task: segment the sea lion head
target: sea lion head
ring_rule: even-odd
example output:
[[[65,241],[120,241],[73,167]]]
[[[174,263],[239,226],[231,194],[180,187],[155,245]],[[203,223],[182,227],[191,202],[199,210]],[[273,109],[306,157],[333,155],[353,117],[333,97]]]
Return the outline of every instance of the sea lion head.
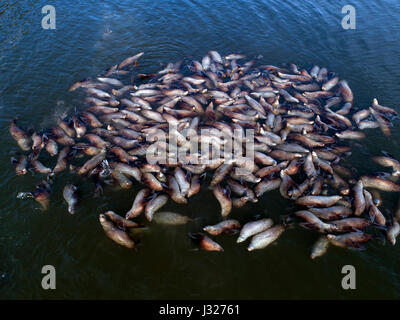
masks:
[[[333,240],[337,237],[335,235],[329,234],[325,237],[329,240]]]

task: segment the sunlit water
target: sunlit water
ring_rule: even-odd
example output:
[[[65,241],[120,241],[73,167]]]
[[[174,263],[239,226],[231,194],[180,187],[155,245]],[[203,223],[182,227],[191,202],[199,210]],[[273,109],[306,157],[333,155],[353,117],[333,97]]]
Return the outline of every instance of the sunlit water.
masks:
[[[48,1],[26,1],[6,0],[0,9],[0,144],[3,149],[0,155],[1,198],[0,219],[0,298],[120,298],[124,299],[183,298],[290,298],[400,298],[400,248],[378,240],[368,244],[366,252],[331,248],[326,255],[314,261],[309,258],[310,248],[319,235],[299,228],[288,230],[276,243],[264,250],[248,253],[243,245],[237,245],[234,237],[226,235],[216,238],[226,252],[216,253],[196,251],[187,234],[219,220],[219,205],[206,187],[184,207],[169,203],[166,209],[201,218],[186,226],[172,227],[152,225],[141,237],[141,245],[136,252],[120,247],[105,237],[98,221],[98,214],[108,209],[123,214],[129,209],[138,186],[130,191],[114,191],[108,188],[100,201],[92,198],[93,186],[67,174],[59,175],[54,186],[50,210],[42,214],[35,201],[15,199],[18,191],[30,191],[42,177],[29,175],[16,177],[9,160],[18,149],[8,133],[9,122],[14,116],[19,116],[21,125],[39,130],[52,125],[57,117],[79,105],[81,95],[66,92],[72,83],[83,78],[95,76],[108,67],[137,52],[144,51],[138,71],[145,73],[158,70],[162,65],[185,58],[199,59],[212,48],[223,54],[241,52],[252,58],[262,55],[261,64],[278,64],[293,63],[309,68],[315,63],[337,72],[348,81],[354,92],[356,105],[366,107],[376,96],[382,104],[399,109],[400,1],[352,1],[357,13],[356,30],[343,30],[341,26],[341,8],[348,3],[344,1],[224,1],[71,1],[55,2],[57,16],[57,30],[44,30],[41,26],[41,9]],[[382,136],[379,130],[369,130],[367,139],[355,144],[350,164],[363,173],[380,169],[368,159],[384,149],[400,159],[400,125],[397,121],[390,140]],[[280,216],[291,212],[291,203],[281,198],[277,191],[266,195],[256,204],[233,210],[232,217],[244,222],[256,217],[271,217],[277,222]],[[80,208],[74,217],[67,213],[62,197],[62,187],[68,182],[76,182],[82,193]],[[41,287],[41,267],[48,264],[54,265],[57,271],[57,289],[45,291]],[[345,291],[341,287],[342,265],[355,265],[357,272],[357,289]],[[384,198],[384,210],[394,211],[398,195],[387,194]]]

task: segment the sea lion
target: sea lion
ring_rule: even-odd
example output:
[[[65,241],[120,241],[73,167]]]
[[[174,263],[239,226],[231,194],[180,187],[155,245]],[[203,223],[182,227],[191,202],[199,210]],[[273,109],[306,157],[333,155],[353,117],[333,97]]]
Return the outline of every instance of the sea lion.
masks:
[[[102,227],[104,231],[108,238],[109,238],[120,245],[125,247],[131,249],[135,248],[135,242],[129,237],[127,233],[116,227],[112,222],[107,220],[106,216],[104,214],[100,214],[99,216],[99,220]]]

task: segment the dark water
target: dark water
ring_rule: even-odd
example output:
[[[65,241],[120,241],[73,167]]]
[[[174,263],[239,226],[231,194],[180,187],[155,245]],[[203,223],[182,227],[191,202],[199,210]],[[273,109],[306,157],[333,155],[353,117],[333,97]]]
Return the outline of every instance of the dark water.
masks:
[[[366,107],[376,96],[382,104],[397,108],[400,100],[400,1],[352,1],[357,13],[357,30],[343,30],[341,26],[341,7],[349,3],[345,1],[169,1],[49,1],[5,0],[0,6],[0,143],[2,150],[0,157],[0,299],[19,298],[112,298],[135,299],[172,298],[316,298],[400,298],[400,247],[376,242],[369,244],[366,252],[330,248],[328,254],[314,261],[309,258],[310,248],[318,235],[299,229],[288,230],[275,245],[261,251],[249,253],[230,236],[221,236],[218,240],[226,250],[223,254],[194,251],[186,233],[198,230],[207,223],[218,222],[218,204],[207,189],[192,198],[187,206],[169,205],[165,208],[201,218],[184,227],[153,226],[142,238],[143,246],[136,252],[119,247],[106,238],[97,220],[98,214],[109,208],[122,214],[129,208],[137,189],[121,192],[108,191],[99,202],[91,198],[92,186],[65,174],[57,178],[49,211],[43,214],[32,200],[16,200],[17,191],[31,191],[41,177],[28,175],[16,178],[9,160],[17,148],[8,134],[8,122],[18,114],[22,126],[40,129],[52,125],[58,116],[79,105],[79,95],[66,92],[70,85],[80,79],[96,75],[106,68],[139,51],[146,51],[137,72],[152,72],[171,61],[177,61],[185,57],[199,59],[212,48],[223,54],[241,52],[250,57],[263,56],[260,63],[281,65],[292,62],[308,68],[315,64],[327,67],[349,81],[355,95],[356,105]],[[355,147],[351,162],[362,173],[378,169],[368,157],[385,149],[400,159],[400,126],[398,122],[389,141],[377,130],[369,130],[367,139]],[[232,216],[244,222],[255,216],[269,216],[278,221],[280,215],[290,212],[290,205],[276,193],[269,193],[257,204],[233,211]],[[84,193],[78,213],[73,216],[67,214],[61,191],[67,181],[76,182]],[[57,290],[47,292],[41,288],[41,267],[48,264],[54,265],[57,271]],[[341,267],[348,264],[354,265],[357,271],[357,290],[344,291],[341,287]],[[49,3],[55,5],[57,13],[57,30],[41,29],[41,8]],[[396,194],[386,194],[383,208],[393,212],[397,199]]]

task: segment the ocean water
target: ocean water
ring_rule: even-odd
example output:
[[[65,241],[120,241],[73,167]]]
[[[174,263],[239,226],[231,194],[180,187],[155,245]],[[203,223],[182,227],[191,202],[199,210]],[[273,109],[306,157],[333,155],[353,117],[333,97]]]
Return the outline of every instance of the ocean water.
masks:
[[[31,190],[43,177],[35,174],[16,177],[9,159],[19,150],[7,131],[10,120],[17,116],[22,126],[38,130],[52,126],[60,115],[71,112],[81,104],[82,94],[68,92],[68,88],[77,80],[97,75],[107,68],[140,51],[145,51],[137,70],[142,73],[155,72],[170,62],[176,62],[185,58],[198,60],[210,50],[216,50],[223,54],[239,52],[250,58],[261,56],[260,64],[274,64],[283,66],[293,62],[305,69],[317,64],[335,72],[348,81],[354,93],[356,106],[367,107],[375,96],[384,105],[391,106],[399,111],[400,93],[400,1],[394,1],[279,1],[275,0],[211,1],[149,1],[145,0],[127,1],[67,1],[50,3],[46,1],[6,0],[0,4],[0,141],[2,148],[0,159],[0,299],[169,299],[352,299],[363,298],[392,299],[400,297],[400,246],[394,247],[380,239],[370,243],[364,252],[331,247],[326,255],[313,261],[309,258],[310,248],[319,235],[300,228],[288,229],[275,244],[263,250],[249,253],[243,244],[237,245],[234,236],[222,235],[216,239],[226,250],[222,253],[198,252],[187,235],[219,220],[219,205],[206,187],[185,206],[169,203],[165,208],[196,218],[193,223],[174,227],[153,225],[140,236],[141,244],[137,251],[121,248],[106,238],[98,221],[98,214],[110,209],[122,215],[129,209],[139,186],[126,191],[115,191],[108,187],[100,200],[92,199],[93,185],[64,173],[55,180],[49,211],[41,212],[36,201],[16,199],[17,192]],[[367,138],[353,145],[353,153],[348,162],[362,174],[382,169],[368,159],[384,150],[400,159],[400,125],[398,120],[393,128],[391,140],[384,137],[379,130],[368,130]],[[277,223],[281,216],[291,212],[292,204],[281,197],[277,191],[267,194],[256,204],[233,210],[232,217],[244,222],[256,217],[272,217]],[[67,213],[61,190],[67,182],[77,183],[81,193],[79,210],[73,216]],[[357,273],[357,290],[343,290],[341,285],[343,265],[354,265]],[[53,265],[57,272],[57,290],[43,290],[41,286],[43,265]],[[46,30],[41,27],[42,7],[52,3],[56,9],[56,30]],[[352,4],[356,10],[356,30],[344,30],[341,25],[343,5]],[[383,210],[393,212],[397,206],[398,194],[384,194]]]

